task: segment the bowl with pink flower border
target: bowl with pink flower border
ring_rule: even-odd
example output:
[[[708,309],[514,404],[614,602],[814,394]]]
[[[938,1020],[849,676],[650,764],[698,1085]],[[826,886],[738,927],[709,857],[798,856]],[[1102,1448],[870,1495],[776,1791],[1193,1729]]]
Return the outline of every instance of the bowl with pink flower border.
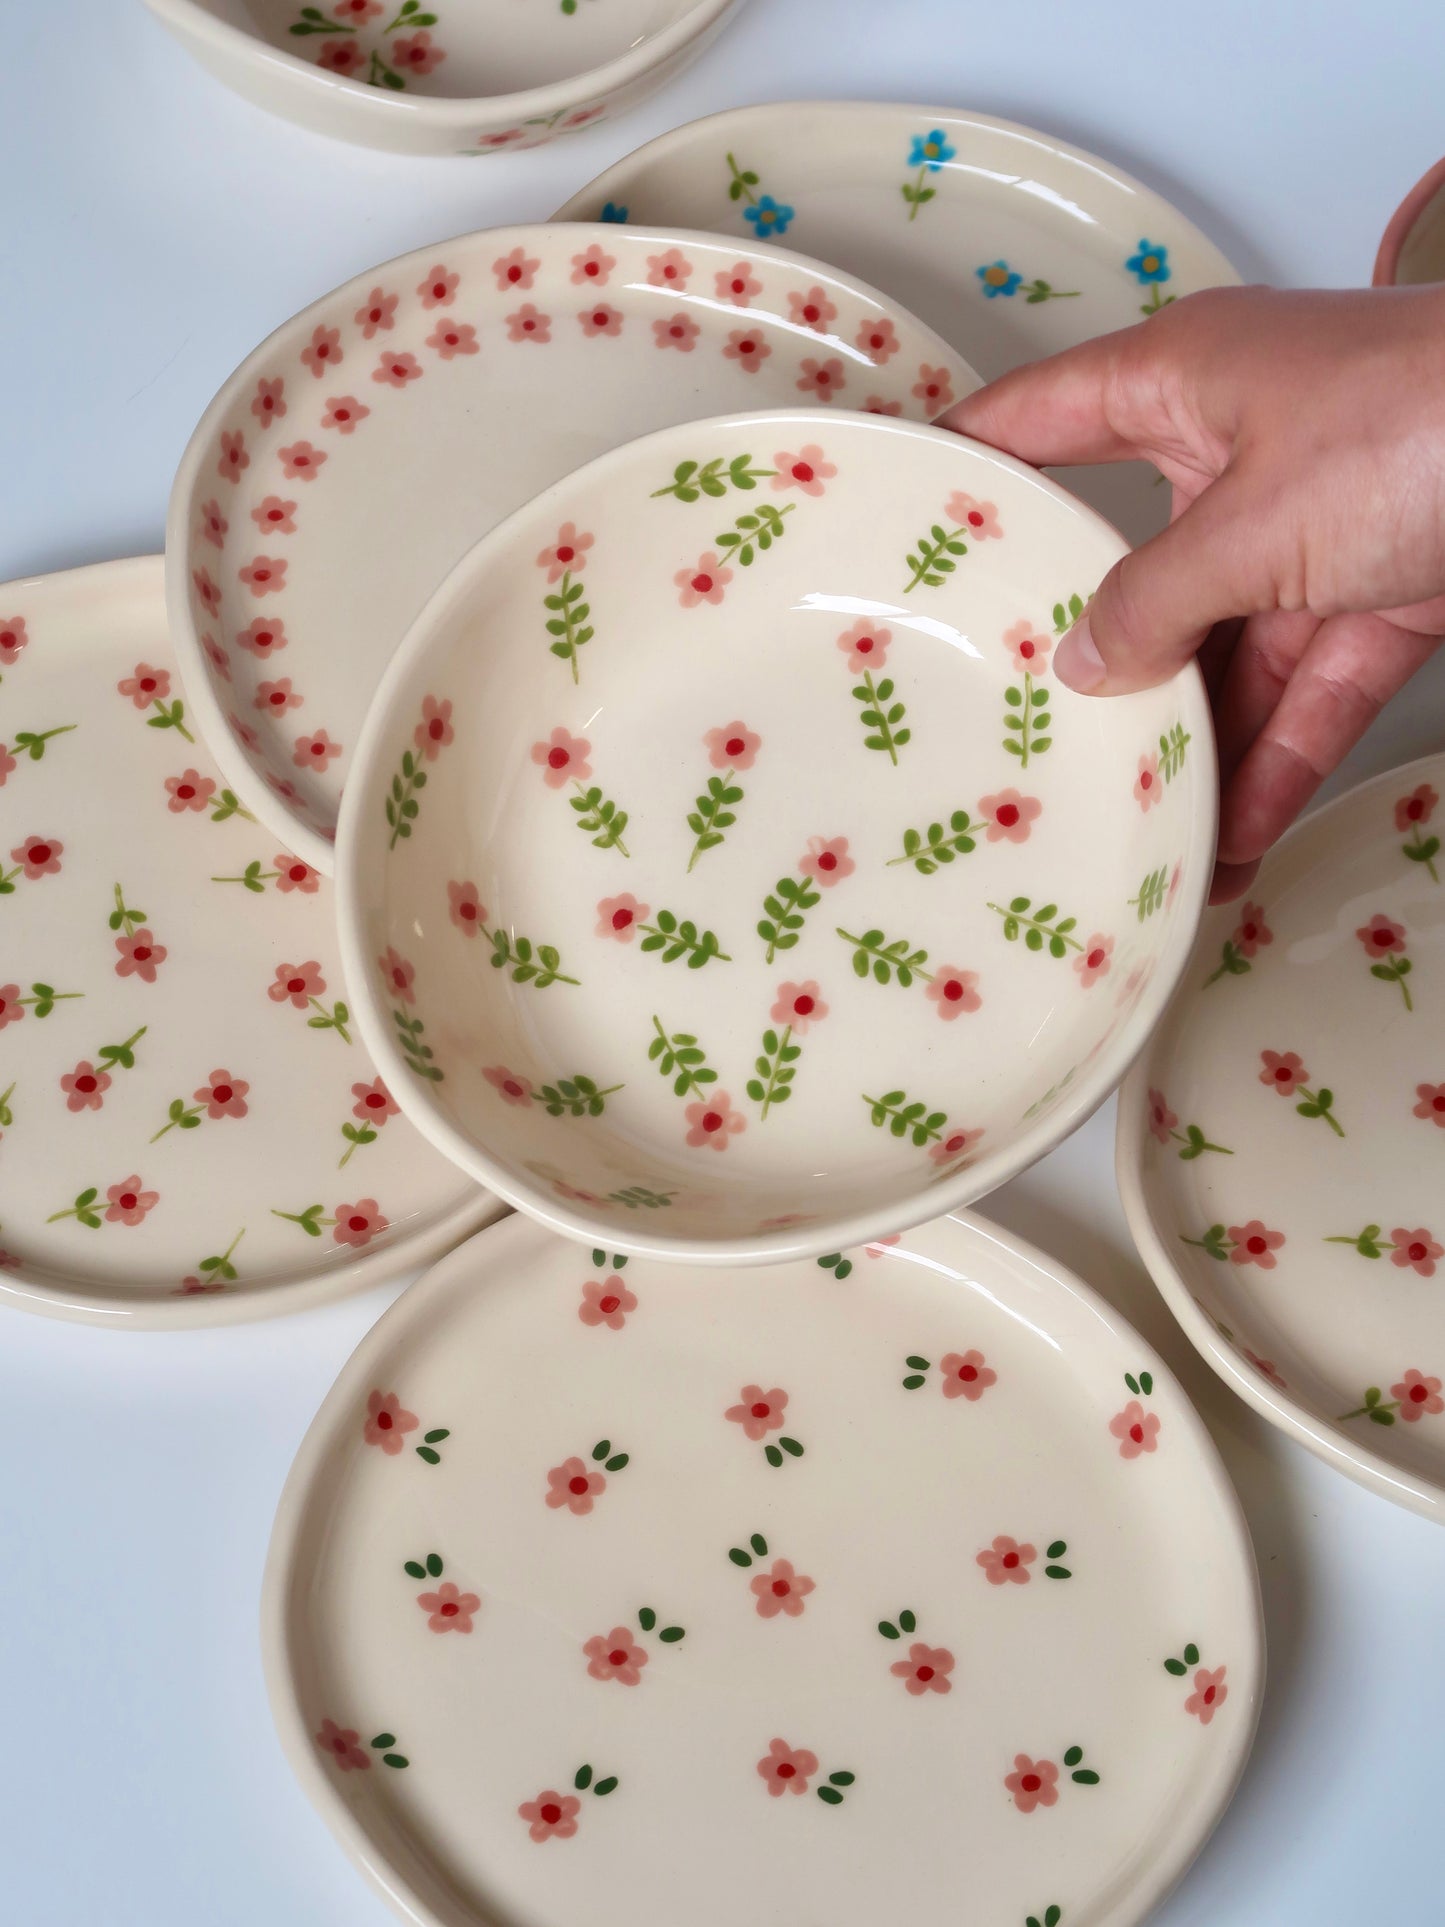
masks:
[[[1103,703],[1072,695],[1052,676],[1053,649],[1124,546],[1109,527],[1036,471],[935,428],[805,409],[717,418],[668,429],[606,455],[543,493],[484,538],[439,589],[399,649],[369,715],[343,805],[338,860],[343,947],[361,1024],[399,1102],[437,1146],[516,1205],[562,1231],[613,1248],[717,1263],[821,1255],[907,1227],[987,1193],[1059,1141],[1113,1088],[1149,1031],[1191,948],[1212,864],[1217,786],[1205,693],[1193,668],[1156,690]]]

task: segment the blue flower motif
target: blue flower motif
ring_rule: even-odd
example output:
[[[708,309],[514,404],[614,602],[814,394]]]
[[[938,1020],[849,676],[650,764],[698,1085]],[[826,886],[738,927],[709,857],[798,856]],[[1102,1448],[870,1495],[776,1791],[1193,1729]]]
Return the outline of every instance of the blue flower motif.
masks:
[[[939,172],[946,162],[954,158],[956,149],[947,142],[942,129],[935,129],[924,135],[912,136],[912,146],[908,163],[910,167],[927,167],[930,172]]]
[[[990,299],[1001,296],[1012,297],[1022,283],[1022,275],[1010,269],[1006,261],[999,260],[977,268],[976,273],[982,283],[985,296]]]
[[[795,210],[792,206],[778,203],[772,196],[765,194],[754,204],[744,209],[744,219],[753,226],[758,239],[778,238],[783,235],[794,217]]]
[[[599,218],[603,223],[624,224],[628,221],[629,211],[627,206],[617,204],[609,200],[602,209]]]
[[[1126,268],[1133,273],[1140,284],[1157,284],[1171,279],[1167,247],[1141,238],[1137,253],[1126,261]]]

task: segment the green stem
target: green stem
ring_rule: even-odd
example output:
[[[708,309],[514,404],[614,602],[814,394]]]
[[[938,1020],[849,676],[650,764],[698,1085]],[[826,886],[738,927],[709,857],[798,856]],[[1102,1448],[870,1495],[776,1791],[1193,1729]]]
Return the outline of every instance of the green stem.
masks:
[[[1084,945],[1067,932],[1061,934],[1054,928],[1026,912],[1016,912],[990,901],[987,907],[1004,917],[1011,919],[1021,925],[1037,929],[1043,937],[1051,941],[1056,937],[1070,947],[1082,953]]]
[[[691,872],[699,858],[704,853],[703,839],[711,831],[713,818],[719,813],[720,805],[717,805],[712,796],[698,798],[701,814],[704,820],[704,829],[699,833],[688,862],[687,873]],[[726,790],[736,773],[734,769],[728,768],[722,779],[722,788]]]
[[[706,1094],[706,1085],[698,1082],[694,1068],[675,1061],[674,1069],[663,1074],[673,1079],[675,1085],[678,1079],[685,1080],[683,1095],[691,1095],[703,1100]],[[658,1017],[654,1013],[652,1021],[656,1035],[662,1041],[665,1053],[676,1059],[677,1047],[662,1026]]]
[[[921,547],[910,580],[905,587],[904,593],[908,593],[921,582],[932,569],[939,555],[943,553],[946,541],[959,540],[969,532],[960,526],[947,532],[943,542],[932,541]]]
[[[1423,863],[1433,882],[1439,884],[1440,878],[1433,861],[1433,853],[1425,854],[1427,847],[1418,824],[1414,830],[1413,839],[1402,847],[1414,855],[1414,860]]]
[[[915,221],[920,203],[918,196],[924,185],[926,172],[926,163],[919,167],[913,186],[913,192],[910,203],[909,222]]]
[[[1364,1405],[1354,1410],[1338,1416],[1337,1422],[1342,1422],[1368,1415],[1374,1411],[1391,1412],[1399,1409],[1399,1401],[1379,1401],[1374,1406]]]
[[[199,1117],[202,1111],[206,1108],[203,1103],[195,1106],[183,1108],[180,1116],[169,1120],[149,1141],[152,1145],[169,1132],[169,1130],[178,1126],[183,1118]]]
[[[19,875],[23,866],[18,864],[7,872],[0,867],[0,886],[5,886],[13,884],[13,879]]]
[[[352,1040],[343,1020],[330,1010],[313,995],[308,1001],[326,1021],[326,1027],[333,1027],[345,1042],[350,1044]]]
[[[1174,1130],[1170,1134],[1178,1143],[1194,1146],[1199,1152],[1210,1151],[1225,1155],[1234,1155],[1233,1150],[1216,1144],[1201,1136],[1197,1143],[1185,1133]]]
[[[654,935],[662,937],[666,947],[680,946],[694,953],[704,952],[708,958],[723,961],[732,961],[730,954],[715,950],[708,950],[700,937],[690,940],[683,938],[678,931],[666,932],[653,925],[639,923],[636,927],[647,935]]]
[[[898,767],[898,758],[892,730],[887,720],[886,707],[880,702],[870,671],[864,670],[863,675],[863,683],[867,692],[868,706],[880,718],[877,727],[893,766]]]
[[[166,719],[168,726],[175,728],[186,741],[194,746],[195,738],[186,727],[179,715],[168,709],[162,700],[156,699],[150,706]]]
[[[760,1113],[760,1120],[765,1119],[778,1087],[777,1081],[778,1073],[783,1061],[782,1053],[787,1049],[791,1035],[791,1024],[781,1032],[777,1053],[773,1057],[768,1082],[765,1088]]]
[[[129,910],[124,901],[121,885],[117,882],[114,887],[114,899],[117,912],[120,918],[120,926],[124,929],[127,936],[133,936],[138,928],[142,927],[143,919],[137,916]]]
[[[13,1124],[13,1116],[8,1103],[16,1088],[16,1081],[12,1081],[3,1093],[0,1093],[0,1127],[7,1127]]]
[[[915,962],[906,957],[902,959],[890,955],[886,949],[879,944],[869,942],[837,926],[834,932],[853,946],[855,950],[883,961],[894,971],[901,970],[926,982],[934,982],[934,974],[925,969],[921,962]],[[917,954],[926,960],[926,951]]]
[[[1318,1113],[1329,1125],[1339,1138],[1344,1138],[1346,1134],[1332,1113],[1329,1107],[1321,1104],[1318,1094],[1301,1085],[1296,1087],[1306,1101],[1318,1107]]]
[[[725,157],[734,181],[738,187],[740,196],[746,199],[750,205],[758,206],[757,198],[752,192],[743,176],[743,171],[739,169],[732,152],[728,152]]]
[[[921,1119],[917,1121],[909,1121],[907,1135],[914,1136],[921,1131],[927,1139],[936,1140],[941,1139],[942,1131],[927,1124],[926,1120]],[[860,1094],[864,1102],[874,1110],[881,1111],[887,1116],[894,1117],[901,1115],[899,1107],[886,1104],[866,1094]]]

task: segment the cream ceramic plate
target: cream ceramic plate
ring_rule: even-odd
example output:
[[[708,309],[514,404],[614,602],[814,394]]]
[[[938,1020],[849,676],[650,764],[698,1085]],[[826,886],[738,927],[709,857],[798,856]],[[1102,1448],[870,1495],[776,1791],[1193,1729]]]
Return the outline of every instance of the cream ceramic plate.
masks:
[[[392,663],[369,718],[343,816],[339,901],[345,953],[367,1035],[400,1101],[442,1149],[505,1196],[572,1235],[709,1262],[813,1255],[901,1228],[982,1195],[1058,1141],[1110,1090],[1145,1037],[1188,954],[1211,864],[1216,775],[1198,671],[1145,694],[1099,704],[1055,686],[1048,667],[1056,638],[1121,551],[1115,534],[1037,473],[935,428],[817,410],[692,422],[630,444],[557,484],[478,545],[433,600]]]
[[[1441,838],[1445,757],[1432,757],[1364,785],[1304,822],[1267,860],[1247,902],[1210,913],[1173,1009],[1130,1078],[1120,1103],[1119,1178],[1132,1229],[1153,1275],[1190,1337],[1225,1379],[1274,1422],[1366,1485],[1429,1516],[1445,1517],[1445,877]]]
[[[357,1038],[338,966],[330,886],[246,815],[195,742],[166,633],[161,562],[155,557],[0,586],[0,596],[0,1094],[0,1295],[26,1309],[127,1327],[215,1323],[285,1311],[384,1280],[445,1250],[499,1209],[426,1146],[400,1115]]]
[[[341,790],[368,700],[397,642],[448,568],[499,517],[592,456],[648,429],[717,410],[823,400],[924,418],[978,381],[940,340],[881,296],[791,255],[699,236],[602,227],[486,230],[381,266],[322,299],[278,330],[227,382],[195,432],[173,489],[167,543],[171,619],[203,728],[243,801],[326,872]]]
[[[1264,1665],[1253,1561],[1237,1504],[1204,1428],[1167,1370],[1132,1330],[1078,1280],[978,1219],[955,1218],[822,1266],[710,1277],[570,1247],[516,1218],[457,1251],[388,1312],[348,1364],[305,1440],[279,1509],[264,1592],[263,1639],[274,1710],[292,1765],[342,1843],[403,1917],[435,1927],[732,1927],[740,1919],[866,1927],[904,1917],[922,1927],[967,1920],[1121,1927],[1141,1919],[1188,1865],[1226,1805],[1251,1746]]]
[[[955,110],[901,105],[815,101],[758,105],[695,121],[652,141],[609,169],[563,208],[557,218],[671,222],[759,239],[777,239],[885,287],[951,341],[988,380],[1020,364],[1132,323],[1194,289],[1239,282],[1220,250],[1160,196],[1108,164],[1039,131]],[[1168,489],[1141,466],[1067,471],[1063,479],[1137,543],[1167,520]]]

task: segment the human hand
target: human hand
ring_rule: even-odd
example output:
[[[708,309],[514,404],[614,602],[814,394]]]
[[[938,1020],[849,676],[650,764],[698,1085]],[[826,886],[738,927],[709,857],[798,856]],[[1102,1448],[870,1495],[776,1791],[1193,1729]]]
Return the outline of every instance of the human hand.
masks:
[[[1198,651],[1215,714],[1222,787],[1218,861],[1210,900],[1227,902],[1246,891],[1265,852],[1445,634],[1445,287],[1342,293],[1284,293],[1261,289],[1215,290],[1178,300],[1144,322],[1007,375],[951,408],[940,423],[1041,466],[1149,459],[1174,486],[1171,525],[1112,569],[1054,657],[1057,677],[1079,693],[1111,696],[1163,682]]]

